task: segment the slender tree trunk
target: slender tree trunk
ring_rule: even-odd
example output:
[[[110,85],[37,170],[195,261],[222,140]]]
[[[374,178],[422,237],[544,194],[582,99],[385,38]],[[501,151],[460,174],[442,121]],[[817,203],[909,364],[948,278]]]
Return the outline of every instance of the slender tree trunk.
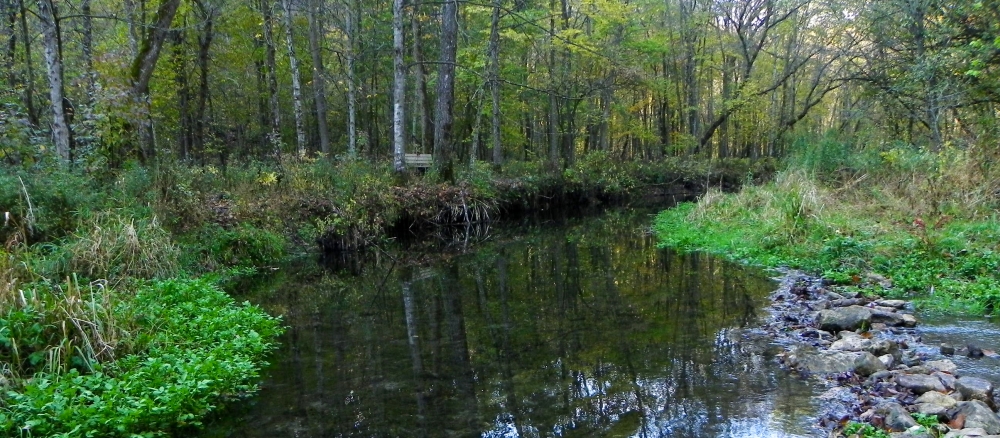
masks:
[[[64,104],[63,70],[60,47],[60,34],[56,8],[51,0],[38,0],[39,16],[42,26],[43,42],[50,92],[50,100],[53,117],[51,130],[57,156],[62,161],[68,164],[71,160],[71,136]]]
[[[185,161],[190,160],[192,155],[193,133],[193,122],[190,109],[190,89],[187,64],[182,30],[172,30],[173,58],[173,72],[177,88],[178,104],[177,102],[180,122],[179,130],[180,158]]]
[[[483,104],[481,96],[474,106],[476,115],[474,119],[471,136],[471,146],[469,156],[469,164],[470,166],[474,165],[478,158],[479,153],[481,137],[482,107]],[[477,95],[480,94],[477,90]]]
[[[208,79],[209,71],[210,50],[214,35],[214,21],[218,8],[204,0],[195,1],[199,8],[201,23],[203,28],[198,40],[199,46],[198,54],[199,84],[198,98],[194,123],[194,149],[201,159],[204,159],[207,117],[207,107],[210,92]]]
[[[38,126],[40,122],[38,110],[34,106],[35,97],[34,84],[35,83],[33,61],[31,46],[31,34],[29,31],[26,17],[28,13],[24,0],[17,0],[20,13],[20,20],[21,34],[23,43],[25,60],[25,75],[24,79],[25,89],[24,99],[25,107],[29,120],[33,126]]]
[[[91,5],[91,0],[82,0],[81,4],[82,22],[82,48],[85,72],[86,100],[88,118],[92,114],[95,103],[96,95],[96,75],[94,67],[93,52],[93,23]]]
[[[144,113],[139,120],[139,130],[141,159],[145,162],[151,162],[155,157],[156,149],[154,144],[152,120],[150,112],[149,85],[164,42],[167,37],[172,21],[180,5],[180,0],[162,0],[153,19],[153,23],[144,34],[130,69],[130,77],[132,84],[132,98]]]
[[[498,168],[502,165],[503,159],[503,153],[501,141],[499,62],[499,28],[500,10],[502,5],[501,0],[493,0],[493,7],[491,17],[491,27],[488,52],[489,63],[489,77],[492,107],[491,120],[491,130],[492,156],[493,165]]]
[[[291,0],[281,0],[284,11],[285,31],[285,38],[290,65],[292,78],[293,110],[294,111],[297,146],[297,154],[300,158],[306,156],[306,136],[304,126],[304,113],[302,101],[301,80],[298,61],[295,51],[292,28],[293,28],[293,19],[291,5]]]
[[[330,143],[327,116],[327,107],[325,77],[325,69],[322,59],[323,40],[322,35],[323,26],[320,20],[323,8],[323,0],[310,0],[309,27],[309,37],[310,49],[313,65],[313,85],[315,106],[320,144],[320,151],[327,157],[330,153]]]
[[[17,43],[17,39],[15,30],[16,26],[16,10],[11,0],[0,0],[0,17],[3,21],[0,25],[0,38],[2,38],[3,47],[2,58],[3,73],[6,81],[8,89],[15,89],[18,84],[18,76],[15,67],[15,56]]]
[[[421,152],[426,152],[426,147],[432,144],[433,125],[429,110],[431,106],[427,86],[426,71],[423,62],[423,56],[421,47],[422,35],[419,17],[419,6],[414,4],[414,14],[411,18],[412,57],[414,65],[414,78],[416,93],[414,101],[415,105],[415,112],[419,125],[419,143]]]
[[[358,12],[354,0],[347,0],[346,26],[347,30],[347,78],[348,86],[347,97],[348,103],[348,156],[352,159],[357,157],[358,134],[357,129],[357,80],[355,66],[357,42],[358,25]]]
[[[442,7],[442,25],[440,37],[440,63],[438,77],[437,99],[435,109],[434,161],[442,178],[447,181],[454,181],[453,157],[454,153],[453,134],[454,90],[457,50],[458,24],[458,0],[445,0]]]
[[[393,95],[393,164],[395,172],[399,173],[405,171],[405,137],[404,133],[405,121],[404,109],[405,99],[406,71],[403,58],[404,54],[403,13],[404,0],[393,0],[393,18],[392,22],[393,34],[393,67],[394,72]]]
[[[282,141],[280,131],[281,115],[277,77],[277,67],[276,58],[277,46],[274,36],[274,19],[273,0],[261,0],[261,10],[263,18],[263,34],[265,46],[265,63],[267,71],[267,81],[268,99],[270,111],[270,128],[269,139],[275,159],[280,158]]]

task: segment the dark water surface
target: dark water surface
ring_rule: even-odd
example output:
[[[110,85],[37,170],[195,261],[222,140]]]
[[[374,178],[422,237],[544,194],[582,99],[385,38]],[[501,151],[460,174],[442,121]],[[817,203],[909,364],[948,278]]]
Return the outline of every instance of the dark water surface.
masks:
[[[211,423],[202,437],[767,437],[814,436],[813,386],[781,371],[760,341],[745,341],[740,328],[756,325],[773,283],[757,272],[699,254],[683,256],[655,248],[655,240],[643,230],[653,221],[646,212],[621,210],[600,216],[479,231],[474,249],[412,247],[407,250],[375,251],[351,266],[332,268],[310,264],[282,269],[243,296],[284,317],[289,329],[256,397],[239,403]]]

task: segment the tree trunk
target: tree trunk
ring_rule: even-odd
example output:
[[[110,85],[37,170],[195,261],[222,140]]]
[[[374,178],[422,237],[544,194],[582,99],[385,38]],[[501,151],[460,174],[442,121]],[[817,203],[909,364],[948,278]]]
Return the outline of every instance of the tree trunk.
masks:
[[[499,62],[499,22],[500,16],[501,0],[493,0],[493,8],[491,18],[491,28],[489,40],[488,56],[489,60],[489,78],[492,104],[491,123],[491,130],[492,156],[493,165],[498,168],[502,165],[503,155],[501,140]]]
[[[393,18],[392,22],[393,34],[393,68],[394,72],[393,95],[393,165],[395,172],[399,173],[405,171],[405,137],[404,133],[405,117],[404,113],[405,97],[406,71],[403,58],[404,52],[403,15],[403,0],[393,0]]]
[[[348,115],[348,156],[352,159],[357,158],[357,146],[358,142],[357,123],[357,80],[355,68],[356,47],[356,43],[359,24],[358,25],[357,9],[353,0],[347,0],[346,24],[347,30],[347,75],[348,89],[347,93]]]
[[[62,60],[60,47],[60,34],[56,8],[51,0],[38,0],[39,16],[42,28],[44,50],[50,91],[50,102],[53,116],[52,125],[52,139],[54,143],[57,157],[67,165],[71,160],[71,136],[64,104],[64,94]]]
[[[325,77],[325,69],[322,59],[322,50],[323,46],[322,31],[323,26],[320,20],[322,12],[323,0],[310,0],[309,27],[309,37],[310,49],[313,65],[313,83],[315,106],[320,144],[320,150],[325,157],[330,155],[330,144],[327,117],[327,107]]]
[[[285,38],[291,71],[292,81],[293,107],[295,122],[297,153],[298,157],[303,158],[306,154],[306,138],[304,126],[304,113],[302,101],[301,82],[301,78],[298,61],[294,47],[294,43],[292,30],[293,26],[293,19],[291,5],[291,0],[282,0],[282,5],[284,10],[285,32]]]
[[[95,104],[96,94],[96,74],[94,69],[93,54],[93,24],[91,6],[91,0],[82,0],[81,4],[82,22],[82,49],[84,61],[85,74],[86,98],[87,112],[89,118],[92,113]]]
[[[177,104],[180,122],[179,130],[180,158],[185,161],[191,160],[192,155],[193,133],[193,122],[190,109],[190,89],[185,49],[183,43],[183,30],[173,30],[171,41],[173,45],[172,55],[173,59],[174,79],[176,83],[178,100]]]
[[[207,106],[210,91],[208,82],[210,50],[214,35],[213,30],[214,20],[217,13],[217,7],[202,0],[196,0],[199,10],[200,20],[203,28],[198,40],[199,46],[198,54],[199,84],[198,98],[194,120],[194,149],[201,159],[204,159],[207,115]]]
[[[15,67],[15,58],[17,39],[15,31],[16,25],[16,10],[11,0],[0,0],[0,17],[3,21],[0,25],[0,38],[2,38],[3,48],[3,52],[1,53],[4,78],[6,80],[8,89],[15,89],[17,85],[18,79]]]
[[[426,147],[432,144],[433,125],[429,110],[431,106],[427,88],[426,70],[423,61],[423,56],[421,48],[422,35],[419,17],[419,6],[414,4],[414,14],[411,18],[412,57],[414,65],[414,79],[416,91],[416,95],[414,100],[415,114],[419,124],[419,138],[420,152],[426,152]]]
[[[29,121],[31,122],[32,126],[38,126],[40,122],[38,110],[34,106],[35,97],[34,96],[34,71],[32,58],[31,43],[32,35],[29,31],[26,17],[28,12],[23,0],[18,0],[18,5],[20,13],[20,20],[21,34],[24,48],[25,64],[25,75],[24,80],[25,88],[24,101]]]
[[[174,17],[180,4],[180,0],[162,0],[153,19],[153,23],[143,35],[143,38],[130,68],[130,79],[132,83],[132,96],[134,101],[144,112],[139,121],[140,150],[141,154],[140,158],[145,162],[149,162],[155,158],[155,146],[153,142],[153,130],[151,114],[149,114],[149,84],[163,45]]]
[[[453,157],[454,153],[453,136],[454,89],[457,51],[458,23],[458,0],[445,0],[442,9],[442,25],[440,37],[440,63],[438,76],[437,99],[435,107],[434,164],[439,170],[440,176],[446,181],[454,181]]]
[[[275,159],[280,158],[282,142],[280,131],[281,115],[279,100],[279,92],[277,80],[276,45],[274,37],[274,13],[272,0],[261,0],[261,10],[263,18],[263,34],[265,46],[265,64],[267,72],[267,81],[268,99],[270,111],[270,126],[269,140]]]

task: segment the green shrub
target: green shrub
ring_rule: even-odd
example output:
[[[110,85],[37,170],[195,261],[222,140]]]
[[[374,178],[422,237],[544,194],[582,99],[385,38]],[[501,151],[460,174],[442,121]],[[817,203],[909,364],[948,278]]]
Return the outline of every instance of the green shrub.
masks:
[[[286,250],[286,239],[281,235],[246,223],[242,223],[230,229],[225,229],[215,224],[206,225],[195,234],[196,241],[188,245],[196,249],[193,253],[200,253],[201,260],[194,261],[210,267],[225,266],[252,266],[259,267],[274,263],[284,257]]]

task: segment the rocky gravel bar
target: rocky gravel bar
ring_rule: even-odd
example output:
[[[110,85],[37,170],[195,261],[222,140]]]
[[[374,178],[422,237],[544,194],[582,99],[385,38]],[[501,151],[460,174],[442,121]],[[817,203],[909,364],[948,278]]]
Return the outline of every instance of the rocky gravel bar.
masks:
[[[1000,424],[993,382],[964,375],[947,355],[960,354],[974,357],[992,354],[970,345],[959,348],[943,345],[930,348],[921,342],[911,304],[905,301],[846,295],[837,292],[821,279],[793,271],[787,271],[779,278],[780,286],[772,295],[767,318],[760,334],[770,338],[784,349],[777,357],[784,367],[805,377],[816,377],[826,382],[830,388],[820,395],[820,426],[832,437],[845,436],[844,427],[852,421],[870,424],[888,432],[893,438],[976,437],[1000,437]],[[891,287],[891,282],[879,276],[869,275],[863,281],[882,287]],[[940,423],[930,429],[920,426],[915,419],[936,416]],[[929,360],[925,351],[940,351],[945,359]]]

